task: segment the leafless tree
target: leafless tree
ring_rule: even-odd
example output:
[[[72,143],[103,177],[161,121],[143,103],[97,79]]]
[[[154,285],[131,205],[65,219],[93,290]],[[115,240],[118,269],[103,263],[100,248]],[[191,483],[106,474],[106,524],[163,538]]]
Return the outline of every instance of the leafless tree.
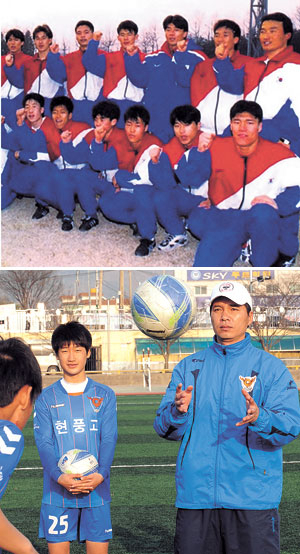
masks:
[[[116,42],[115,32],[114,32],[111,30],[109,30],[101,39],[101,43],[100,48],[108,52],[112,51],[114,46],[115,46]]]
[[[58,305],[59,297],[62,293],[62,283],[60,277],[55,274],[53,270],[9,270],[0,272],[0,293],[2,298],[5,294],[11,301],[17,302],[21,309],[27,309],[36,308],[38,302],[45,303],[48,308],[53,306]]]
[[[279,279],[274,282],[268,281],[264,288],[256,298],[257,301],[254,307],[254,320],[251,326],[253,332],[264,350],[269,351],[273,349],[279,343],[281,338],[291,333],[300,323],[300,277],[294,271],[289,278]],[[269,286],[271,289],[271,294],[267,294]],[[255,291],[260,291],[257,286]],[[262,293],[265,289],[266,294]],[[251,291],[254,296],[255,292]]]
[[[141,50],[146,53],[151,52],[158,50],[158,38],[156,26],[154,25],[153,27],[148,30],[146,30],[141,33],[139,42],[140,44]]]

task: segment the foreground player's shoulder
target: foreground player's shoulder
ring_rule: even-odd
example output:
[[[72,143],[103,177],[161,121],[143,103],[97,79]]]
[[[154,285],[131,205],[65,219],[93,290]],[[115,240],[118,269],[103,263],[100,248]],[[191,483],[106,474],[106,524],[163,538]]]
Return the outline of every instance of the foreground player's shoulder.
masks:
[[[4,420],[0,420],[0,491],[1,489],[1,479],[3,479],[3,473],[9,475],[14,469],[18,463],[23,451],[24,445],[24,438],[22,433],[18,427],[13,423],[9,421]]]

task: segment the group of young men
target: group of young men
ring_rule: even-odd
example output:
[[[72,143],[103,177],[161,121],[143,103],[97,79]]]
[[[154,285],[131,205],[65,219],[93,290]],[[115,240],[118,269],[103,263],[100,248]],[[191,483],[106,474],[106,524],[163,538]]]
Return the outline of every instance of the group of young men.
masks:
[[[47,25],[38,26],[33,33],[37,54],[29,58],[20,51],[25,38],[19,30],[11,29],[6,36],[9,53],[2,57],[2,112],[4,116],[2,138],[6,159],[2,176],[2,210],[21,195],[34,197],[37,205],[32,218],[39,219],[47,215],[51,206],[56,207],[64,231],[72,230],[75,201],[79,202],[85,214],[79,229],[86,232],[99,224],[98,209],[110,220],[131,225],[140,242],[135,251],[136,256],[147,256],[156,245],[155,235],[158,222],[166,230],[166,237],[157,248],[167,252],[187,244],[189,231],[199,239],[194,266],[231,266],[241,253],[242,245],[247,245],[250,263],[255,266],[293,265],[298,249],[299,205],[300,108],[298,94],[300,83],[300,57],[290,45],[293,29],[291,21],[284,13],[264,15],[261,23],[260,40],[265,55],[256,59],[241,55],[238,50],[241,31],[235,22],[223,18],[214,25],[215,57],[210,60],[188,36],[188,23],[181,15],[167,16],[163,23],[166,40],[157,52],[143,54],[137,46],[138,26],[130,20],[122,21],[116,31],[121,50],[107,53],[98,48],[102,33],[94,30],[92,23],[83,19],[77,23],[75,30],[79,50],[60,56],[58,45],[52,43],[52,32]]]

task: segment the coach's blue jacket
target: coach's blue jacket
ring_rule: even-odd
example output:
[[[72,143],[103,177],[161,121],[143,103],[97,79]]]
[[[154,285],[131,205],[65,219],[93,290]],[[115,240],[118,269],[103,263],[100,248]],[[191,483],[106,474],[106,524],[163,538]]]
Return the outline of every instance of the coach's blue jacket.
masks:
[[[153,427],[159,435],[170,440],[181,440],[176,469],[177,507],[191,509],[227,508],[232,509],[265,509],[276,508],[280,502],[282,486],[282,446],[296,438],[300,431],[300,413],[297,387],[285,365],[277,358],[252,346],[250,337],[247,333],[244,340],[225,347],[215,341],[211,347],[186,357],[174,369],[171,381],[157,413]],[[259,417],[252,425],[235,426],[246,414],[246,402],[242,392],[242,382],[240,377],[256,377],[252,395],[259,408]],[[194,387],[188,412],[182,415],[175,406],[174,401],[176,388],[179,383],[183,383],[183,389],[190,385]]]

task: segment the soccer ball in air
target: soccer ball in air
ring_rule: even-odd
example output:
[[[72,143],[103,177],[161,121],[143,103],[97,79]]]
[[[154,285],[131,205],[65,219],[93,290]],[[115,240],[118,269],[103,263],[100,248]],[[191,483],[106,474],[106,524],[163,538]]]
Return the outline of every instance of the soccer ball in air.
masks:
[[[96,471],[98,467],[98,462],[95,456],[84,450],[76,449],[71,449],[61,456],[58,462],[58,466],[62,473],[74,474],[78,473],[83,475],[87,475]]]
[[[195,300],[191,292],[186,283],[180,281],[172,276],[166,275],[157,275],[149,279],[139,286],[133,296],[131,308],[133,318],[138,328],[147,335],[155,339],[172,339],[177,338],[185,332],[191,324],[196,311],[196,305]]]

